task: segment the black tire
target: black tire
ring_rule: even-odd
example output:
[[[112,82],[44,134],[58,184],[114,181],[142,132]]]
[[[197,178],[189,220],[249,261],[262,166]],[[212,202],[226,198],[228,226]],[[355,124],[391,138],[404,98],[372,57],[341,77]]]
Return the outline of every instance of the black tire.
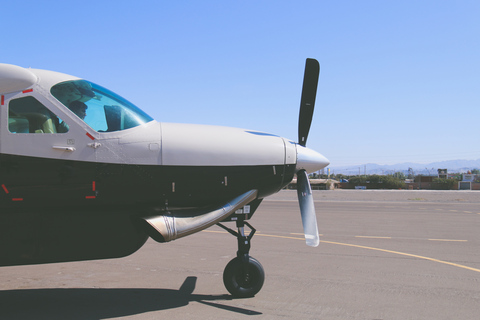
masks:
[[[263,267],[256,259],[251,257],[249,258],[248,271],[247,275],[244,273],[242,260],[237,257],[229,262],[225,268],[223,275],[224,284],[227,290],[235,297],[243,298],[252,297],[260,291],[264,283],[265,275]]]

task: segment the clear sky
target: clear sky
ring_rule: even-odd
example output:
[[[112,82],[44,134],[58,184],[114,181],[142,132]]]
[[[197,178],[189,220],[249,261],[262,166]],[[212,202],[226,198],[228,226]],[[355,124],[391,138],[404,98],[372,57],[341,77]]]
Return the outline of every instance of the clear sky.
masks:
[[[443,160],[480,158],[480,1],[390,1],[386,0],[370,1],[264,1],[260,0],[220,1],[128,1],[118,0],[48,1],[29,0],[2,2],[0,62],[63,72],[88,79],[119,93],[159,121],[225,125],[264,131],[297,140],[298,109],[306,57],[316,58],[321,63],[321,69],[316,108],[307,146],[321,152],[336,166],[370,163],[391,164],[408,161],[424,163]]]

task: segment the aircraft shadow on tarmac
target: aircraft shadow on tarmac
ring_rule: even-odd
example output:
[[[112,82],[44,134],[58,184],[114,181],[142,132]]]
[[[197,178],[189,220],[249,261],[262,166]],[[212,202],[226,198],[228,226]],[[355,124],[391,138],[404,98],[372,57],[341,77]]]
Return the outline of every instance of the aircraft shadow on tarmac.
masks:
[[[231,295],[207,295],[193,294],[197,277],[187,277],[179,290],[165,289],[136,289],[132,288],[108,289],[69,288],[65,289],[29,289],[0,291],[0,319],[101,319],[134,315],[149,312],[182,307],[187,305],[191,302],[196,302],[221,309],[245,315],[260,315],[260,312],[236,307],[223,305],[212,301],[233,300]]]

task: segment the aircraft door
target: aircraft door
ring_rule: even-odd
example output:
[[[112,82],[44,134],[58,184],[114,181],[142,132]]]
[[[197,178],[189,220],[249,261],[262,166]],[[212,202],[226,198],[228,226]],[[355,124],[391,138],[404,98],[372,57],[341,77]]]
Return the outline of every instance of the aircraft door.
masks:
[[[92,183],[95,179],[95,150],[87,145],[92,141],[87,132],[73,121],[60,109],[37,92],[27,92],[14,93],[4,96],[2,103],[0,135],[1,139],[0,152],[0,169],[2,173],[0,178],[5,198],[20,199],[33,203],[49,199],[54,204],[67,203],[72,205],[92,192]]]

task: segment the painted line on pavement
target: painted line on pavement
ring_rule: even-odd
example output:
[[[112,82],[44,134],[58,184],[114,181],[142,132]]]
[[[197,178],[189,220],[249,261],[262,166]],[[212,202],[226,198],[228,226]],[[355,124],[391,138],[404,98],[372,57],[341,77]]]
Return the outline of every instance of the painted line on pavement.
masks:
[[[392,239],[391,237],[377,236],[354,236],[357,238],[364,238],[379,239]]]
[[[428,257],[396,251],[378,248],[358,245],[345,243],[322,240],[319,241],[322,243],[332,244],[351,247],[364,249],[382,252],[400,255],[415,258],[434,262],[452,266],[480,273],[480,269],[475,268],[455,263]],[[258,236],[267,237],[287,239],[300,240],[305,241],[305,239],[303,238],[284,236],[264,234],[258,234]],[[228,233],[223,231],[217,231],[203,230],[203,232],[218,233]]]

